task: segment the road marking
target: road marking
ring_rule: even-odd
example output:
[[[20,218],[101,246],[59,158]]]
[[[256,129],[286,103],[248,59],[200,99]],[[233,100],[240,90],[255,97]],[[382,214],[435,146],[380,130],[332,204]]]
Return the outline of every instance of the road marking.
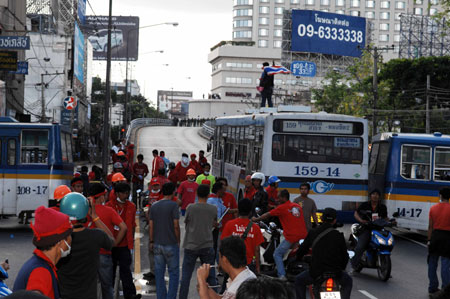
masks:
[[[359,290],[359,292],[371,299],[378,299],[378,298],[372,295],[366,291],[364,290]]]
[[[427,245],[415,240],[409,238],[404,236],[399,235],[395,235],[395,236],[406,240],[421,246],[426,248],[428,247]]]
[[[135,251],[135,258],[134,273],[135,277],[141,273],[141,265],[140,246],[140,239],[142,238],[135,238],[134,253]],[[136,229],[139,233],[140,231],[140,226],[139,219],[139,215],[137,215],[136,218]],[[135,283],[136,289],[138,291],[142,290],[141,289],[141,284],[139,283]]]

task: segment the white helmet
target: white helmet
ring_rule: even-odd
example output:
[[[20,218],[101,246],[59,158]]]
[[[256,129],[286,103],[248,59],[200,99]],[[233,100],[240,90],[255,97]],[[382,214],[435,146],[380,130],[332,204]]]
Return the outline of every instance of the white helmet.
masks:
[[[256,173],[252,174],[251,179],[254,180],[252,179],[257,179],[261,180],[261,186],[263,186],[265,182],[265,175],[263,173],[259,172],[254,172]]]

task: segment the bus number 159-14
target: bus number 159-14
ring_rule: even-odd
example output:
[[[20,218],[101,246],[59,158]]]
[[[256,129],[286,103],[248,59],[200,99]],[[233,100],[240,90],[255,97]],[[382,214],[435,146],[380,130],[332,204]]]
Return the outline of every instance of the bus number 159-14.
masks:
[[[329,167],[325,169],[319,170],[318,167],[312,166],[297,166],[295,167],[296,171],[295,175],[307,176],[311,176],[324,175],[328,177],[338,177],[340,176],[340,172],[339,168],[333,168]]]

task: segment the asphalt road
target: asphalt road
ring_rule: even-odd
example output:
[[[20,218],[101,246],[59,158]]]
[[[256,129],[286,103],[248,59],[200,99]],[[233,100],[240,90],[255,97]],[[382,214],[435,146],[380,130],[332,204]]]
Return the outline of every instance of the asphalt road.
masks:
[[[427,289],[427,266],[426,262],[427,250],[423,242],[423,237],[414,234],[396,233],[395,238],[396,243],[392,256],[392,277],[387,283],[379,280],[375,269],[363,269],[362,272],[353,276],[353,283],[352,298],[358,299],[395,298],[423,299],[428,298]],[[137,153],[141,153],[147,158],[143,161],[150,165],[152,158],[151,152],[153,149],[164,150],[169,159],[177,162],[181,157],[181,153],[186,152],[187,154],[196,153],[201,149],[206,149],[206,140],[198,135],[198,128],[172,127],[150,127],[141,129],[138,135]],[[34,248],[31,242],[33,232],[26,226],[17,224],[17,218],[0,219],[0,260],[9,259],[11,270],[9,271],[10,277],[6,282],[11,288],[18,271],[23,263],[29,258]],[[135,268],[136,285],[145,298],[156,298],[153,286],[146,285],[141,275],[149,270],[147,254],[148,234],[144,229],[143,223],[140,221],[140,232],[135,233],[139,247],[135,252],[136,261]],[[196,277],[194,272],[191,282],[190,294],[189,298],[198,298],[196,290]],[[349,226],[345,225],[342,229],[348,239]],[[182,250],[181,252],[180,267],[182,263]],[[184,225],[181,230],[184,234]]]

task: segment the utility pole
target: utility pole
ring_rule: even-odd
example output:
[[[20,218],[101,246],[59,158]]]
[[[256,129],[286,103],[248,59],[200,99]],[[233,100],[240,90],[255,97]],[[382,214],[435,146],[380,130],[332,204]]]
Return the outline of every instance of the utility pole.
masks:
[[[377,117],[376,113],[378,98],[378,80],[377,76],[378,72],[378,61],[379,57],[378,48],[374,46],[373,51],[374,51],[373,56],[374,60],[373,75],[373,113],[372,120],[373,118],[372,125],[372,137],[376,135],[377,133]]]
[[[427,75],[426,95],[426,133],[429,134],[430,134],[430,106],[429,108],[430,102],[430,75]]]
[[[102,163],[103,173],[106,178],[108,172],[109,152],[110,127],[109,118],[109,109],[111,97],[111,84],[110,80],[111,72],[111,42],[112,20],[112,0],[110,0],[109,3],[108,33],[107,44],[107,57],[106,80],[106,89],[105,96],[104,115],[103,140]]]
[[[58,72],[54,72],[56,73],[47,74],[49,73],[42,73],[41,76],[41,83],[35,84],[37,85],[41,85],[41,118],[40,122],[42,123],[46,123],[46,116],[45,107],[46,109],[45,92],[44,93],[45,86],[44,77],[47,76],[55,76],[62,75],[66,74],[64,72],[60,73]]]

